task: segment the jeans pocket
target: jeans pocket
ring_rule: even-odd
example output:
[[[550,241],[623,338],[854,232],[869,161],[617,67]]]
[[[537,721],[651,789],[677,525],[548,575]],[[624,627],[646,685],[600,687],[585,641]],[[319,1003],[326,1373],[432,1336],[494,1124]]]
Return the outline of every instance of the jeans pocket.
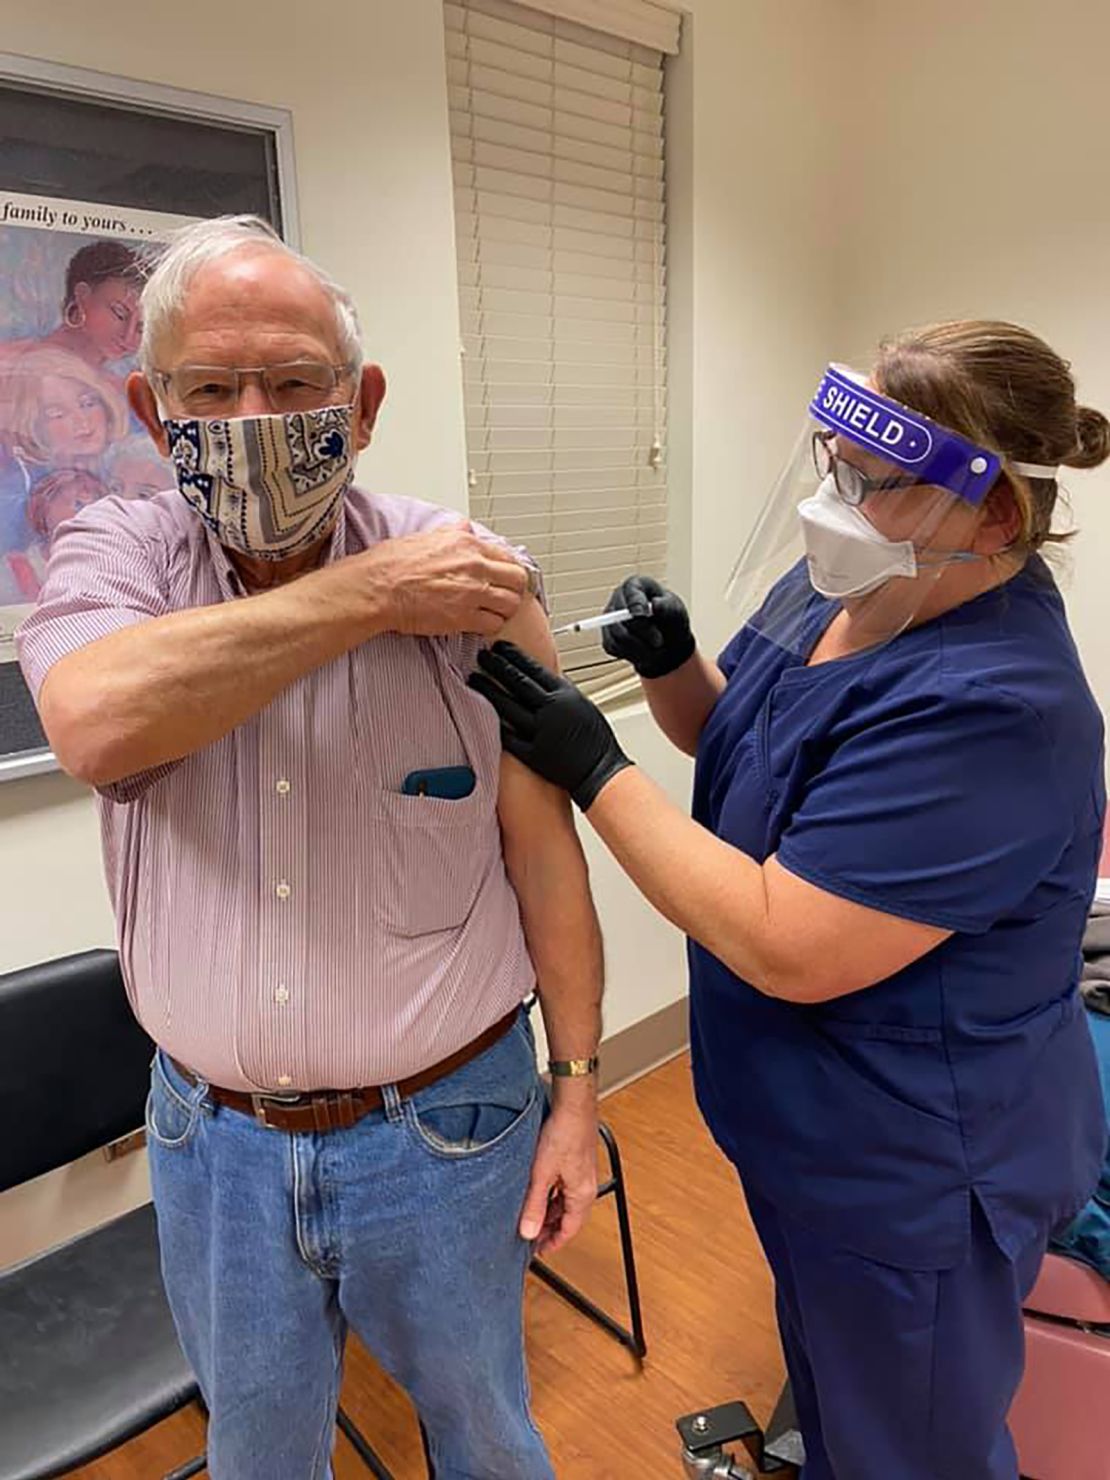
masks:
[[[540,1099],[540,1089],[537,1082],[531,1086],[523,1104],[507,1103],[491,1100],[434,1105],[418,1110],[411,1100],[406,1107],[408,1121],[423,1146],[434,1154],[451,1159],[470,1159],[489,1153],[507,1143],[518,1130],[533,1118]]]
[[[520,1129],[533,1121],[538,1131],[544,1094],[535,1063],[534,1042],[526,1013],[521,1012],[510,1030],[475,1059],[405,1102],[405,1121],[422,1147],[441,1157],[460,1159],[479,1157],[508,1144]]]
[[[152,1070],[151,1087],[146,1101],[145,1126],[148,1139],[164,1149],[182,1148],[192,1137],[200,1117],[203,1089],[198,1086],[188,1098],[171,1083],[163,1064],[161,1050],[155,1056]]]

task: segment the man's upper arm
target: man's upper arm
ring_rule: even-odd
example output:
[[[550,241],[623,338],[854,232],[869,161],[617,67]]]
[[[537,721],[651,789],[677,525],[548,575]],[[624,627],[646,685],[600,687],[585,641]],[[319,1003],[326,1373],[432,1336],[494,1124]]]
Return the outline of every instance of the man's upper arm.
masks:
[[[547,616],[537,595],[527,593],[515,615],[507,622],[499,635],[498,640],[510,641],[549,668],[558,671],[559,663],[556,645]]]
[[[501,762],[498,808],[502,828],[508,846],[518,843],[538,843],[553,824],[562,824],[573,834],[574,828],[569,802],[564,793],[541,779],[513,757],[505,753]],[[501,634],[501,638],[512,642],[549,668],[558,669],[558,655],[547,617],[538,599],[528,594]]]

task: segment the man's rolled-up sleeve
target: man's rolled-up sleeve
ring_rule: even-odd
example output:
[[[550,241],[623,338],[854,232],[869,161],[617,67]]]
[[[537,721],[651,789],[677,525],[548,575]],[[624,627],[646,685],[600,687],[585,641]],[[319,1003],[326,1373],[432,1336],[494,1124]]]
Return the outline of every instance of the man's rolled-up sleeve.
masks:
[[[116,500],[104,500],[59,529],[55,536],[46,576],[34,611],[16,632],[16,648],[23,674],[36,703],[48,672],[64,657],[122,629],[168,612],[165,550],[161,540],[130,517],[129,507]],[[120,803],[133,801],[176,765],[172,763],[96,789],[107,797]]]
[[[47,571],[35,610],[16,632],[16,648],[25,679],[36,700],[48,672],[62,658],[125,627],[165,614],[168,609],[164,552],[161,542],[129,524],[127,505],[105,499],[59,529],[54,540]]]

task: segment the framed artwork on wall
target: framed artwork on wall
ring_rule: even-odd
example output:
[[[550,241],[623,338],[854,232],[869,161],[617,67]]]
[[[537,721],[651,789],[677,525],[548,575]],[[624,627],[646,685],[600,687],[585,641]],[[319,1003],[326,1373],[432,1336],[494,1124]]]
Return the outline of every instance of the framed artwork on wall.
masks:
[[[0,781],[56,768],[16,659],[14,631],[35,604],[54,530],[81,507],[101,497],[143,498],[172,485],[174,477],[128,409],[123,388],[139,347],[141,286],[160,246],[175,229],[198,219],[243,211],[265,217],[292,246],[299,246],[291,115],[286,111],[0,53],[0,136],[6,141],[0,165]]]

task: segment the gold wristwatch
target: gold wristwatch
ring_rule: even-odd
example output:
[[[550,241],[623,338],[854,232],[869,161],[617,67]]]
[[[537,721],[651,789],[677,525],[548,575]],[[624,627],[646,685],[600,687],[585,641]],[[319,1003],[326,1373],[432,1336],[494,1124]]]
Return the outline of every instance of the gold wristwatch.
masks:
[[[549,1073],[554,1077],[566,1077],[571,1078],[584,1077],[596,1072],[599,1065],[599,1057],[595,1055],[588,1058],[581,1058],[565,1060],[549,1060],[548,1065]]]

